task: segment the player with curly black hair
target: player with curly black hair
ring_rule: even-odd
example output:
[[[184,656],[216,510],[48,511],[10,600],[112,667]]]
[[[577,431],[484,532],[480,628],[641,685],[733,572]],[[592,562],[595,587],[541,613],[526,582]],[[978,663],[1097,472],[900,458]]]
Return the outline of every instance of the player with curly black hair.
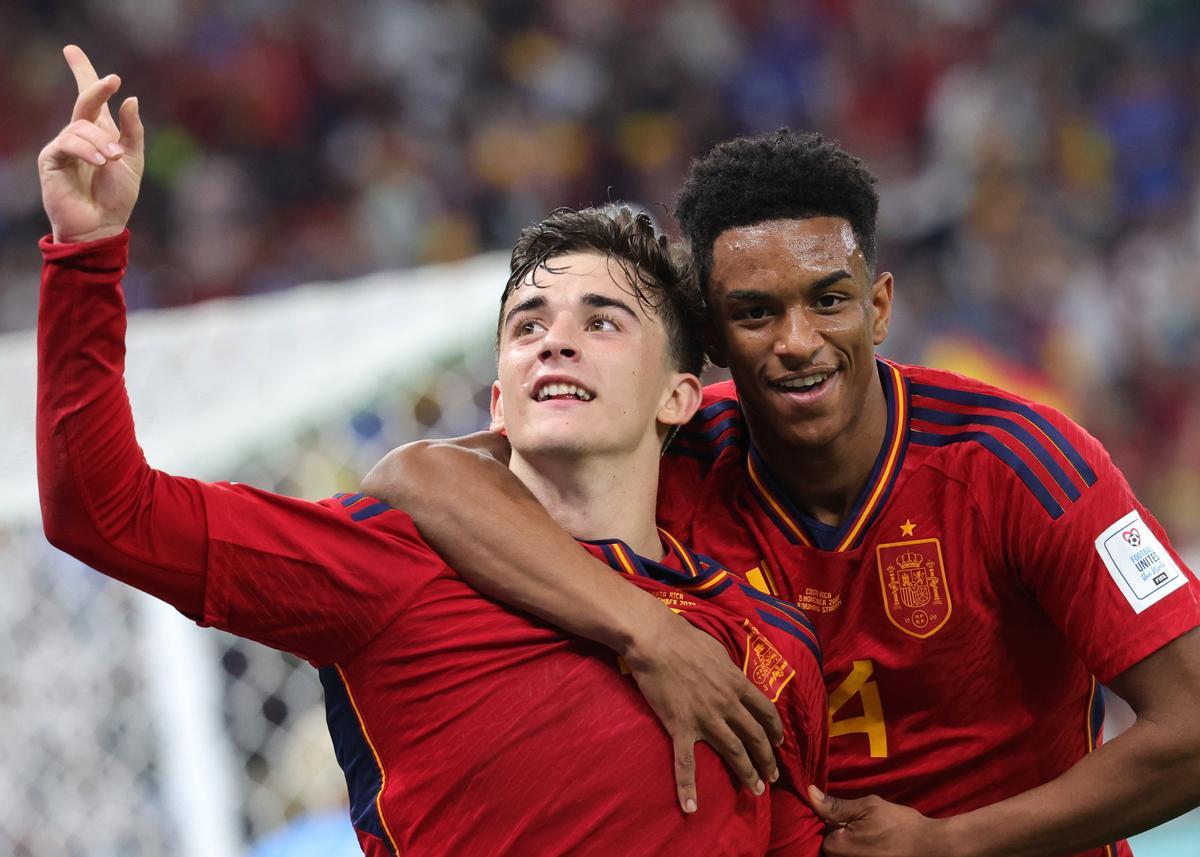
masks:
[[[696,259],[702,291],[706,286],[711,267],[713,243],[720,234],[730,228],[781,219],[804,219],[815,216],[837,216],[849,223],[872,274],[876,263],[875,225],[879,204],[875,179],[860,160],[817,134],[795,134],[784,127],[773,134],[756,137],[741,137],[718,144],[705,157],[694,162],[677,197],[675,212]]]
[[[697,261],[709,316],[710,358],[731,370],[732,381],[711,385],[696,418],[678,434],[663,460],[659,520],[763,589],[803,607],[821,635],[829,700],[831,798],[814,792],[813,805],[830,825],[823,852],[832,857],[1085,854],[1089,857],[1128,857],[1125,837],[1200,804],[1200,600],[1197,582],[1098,442],[1072,421],[1050,408],[954,373],[894,363],[876,355],[888,332],[894,287],[892,274],[875,270],[875,182],[862,163],[830,141],[786,131],[724,142],[692,164],[676,209]],[[517,527],[531,545],[557,538],[544,515],[526,514],[519,520],[483,511],[489,499],[432,501],[425,491],[421,529],[435,546],[469,524],[476,556],[457,563],[493,577],[492,592],[531,606],[556,623],[621,612],[616,602],[587,596],[586,580],[603,572],[585,562],[545,564],[532,552],[506,551],[498,534]],[[477,481],[477,471],[415,449],[409,486]],[[1102,748],[1103,683],[1117,691],[1139,714],[1137,724]],[[550,592],[569,579],[577,598],[555,602]]]

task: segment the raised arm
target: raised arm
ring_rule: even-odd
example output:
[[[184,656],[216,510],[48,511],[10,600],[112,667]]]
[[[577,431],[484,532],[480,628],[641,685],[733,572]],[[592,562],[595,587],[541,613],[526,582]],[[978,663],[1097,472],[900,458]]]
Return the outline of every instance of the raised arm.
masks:
[[[773,706],[745,677],[717,641],[676,616],[655,597],[628,584],[578,546],[507,467],[508,445],[501,435],[485,432],[455,441],[419,441],[393,451],[366,476],[362,489],[410,513],[424,539],[477,589],[508,604],[526,610],[567,631],[601,643],[619,653],[674,742],[678,799],[686,812],[697,807],[693,744],[700,739],[713,746],[751,790],[762,792],[760,777],[773,781],[778,774],[771,744],[782,740],[782,727]]]
[[[317,663],[329,663],[358,648],[389,622],[421,584],[445,567],[416,536],[406,515],[390,511],[364,526],[344,503],[310,503],[239,485],[201,482],[153,470],[138,445],[124,379],[125,307],[120,285],[128,254],[127,221],[136,198],[141,169],[142,131],[134,100],[124,102],[119,131],[103,106],[120,83],[113,75],[99,81],[86,57],[75,47],[65,51],[81,88],[72,121],[42,152],[39,161],[44,200],[54,235],[41,241],[44,262],[38,324],[37,448],[39,489],[46,535],[52,543],[100,571],[173,604],[189,617],[298,654]]]

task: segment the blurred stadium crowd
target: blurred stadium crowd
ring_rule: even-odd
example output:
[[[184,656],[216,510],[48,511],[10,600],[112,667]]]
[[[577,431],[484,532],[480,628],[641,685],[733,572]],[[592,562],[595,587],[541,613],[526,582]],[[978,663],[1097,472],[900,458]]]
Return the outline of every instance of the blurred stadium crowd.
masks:
[[[1200,6],[1195,0],[619,0],[345,0],[116,0],[16,2],[6,5],[0,36],[0,95],[9,116],[0,126],[0,328],[32,325],[38,258],[33,243],[44,230],[34,166],[37,150],[65,121],[72,88],[58,49],[75,39],[140,98],[148,129],[148,176],[134,221],[137,251],[127,286],[134,307],[169,306],[456,258],[510,245],[521,227],[554,207],[628,198],[668,223],[673,194],[690,158],[721,138],[783,126],[823,131],[866,159],[881,180],[881,266],[896,272],[899,315],[886,353],[907,360],[959,365],[1060,404],[1100,437],[1181,546],[1200,547]]]

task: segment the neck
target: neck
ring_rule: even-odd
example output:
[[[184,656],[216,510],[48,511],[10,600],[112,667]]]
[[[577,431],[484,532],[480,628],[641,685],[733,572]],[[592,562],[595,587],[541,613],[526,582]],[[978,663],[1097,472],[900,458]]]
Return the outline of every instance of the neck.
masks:
[[[849,514],[867,482],[885,438],[887,423],[887,404],[878,373],[873,373],[870,387],[858,417],[829,443],[818,446],[790,444],[771,431],[755,431],[754,425],[750,426],[752,439],[772,474],[799,508],[823,523],[835,526],[840,525]]]
[[[576,538],[587,540],[619,539],[640,555],[656,561],[661,560],[664,553],[655,520],[655,509],[660,451],[652,442],[630,452],[608,454],[527,456],[513,450],[509,468],[530,489],[556,522]]]

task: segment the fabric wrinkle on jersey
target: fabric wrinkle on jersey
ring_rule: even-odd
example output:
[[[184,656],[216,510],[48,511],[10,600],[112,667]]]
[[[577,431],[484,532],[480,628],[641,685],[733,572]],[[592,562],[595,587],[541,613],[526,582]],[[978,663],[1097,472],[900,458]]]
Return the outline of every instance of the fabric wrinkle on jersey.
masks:
[[[613,654],[476,593],[421,540],[409,516],[359,493],[312,503],[233,483],[206,483],[151,470],[137,444],[123,377],[125,309],[119,282],[127,262],[128,234],[84,245],[41,244],[45,260],[39,317],[38,466],[46,535],[97,569],[173,604],[191,618],[301,656],[319,668],[331,730],[348,785],[354,828],[367,855],[552,854],[818,854],[822,826],[800,796],[808,783],[823,784],[826,718],[818,649],[808,621],[794,606],[759,595],[720,566],[662,534],[667,557],[659,564],[638,557],[619,541],[584,546],[720,642],[761,689],[776,698],[787,737],[779,753],[782,785],[759,799],[740,786],[708,746],[696,747],[700,812],[685,816],[676,801],[671,740]]]
[[[829,782],[831,794],[849,798],[875,794],[935,817],[957,814],[1021,793],[1060,775],[1099,744],[1104,716],[1100,685],[1200,623],[1200,588],[1098,442],[1062,414],[958,374],[880,360],[877,364],[887,403],[887,431],[871,475],[851,512],[839,527],[815,527],[794,505],[753,446],[731,381],[709,386],[697,417],[679,433],[664,459],[659,502],[659,522],[699,550],[719,556],[736,574],[805,610],[821,638],[830,708]],[[1119,531],[1130,544],[1153,541],[1167,552],[1138,562],[1158,562],[1145,606],[1118,586],[1097,545],[1105,534]],[[1109,857],[1129,854],[1127,843],[1114,843],[1086,854]]]

